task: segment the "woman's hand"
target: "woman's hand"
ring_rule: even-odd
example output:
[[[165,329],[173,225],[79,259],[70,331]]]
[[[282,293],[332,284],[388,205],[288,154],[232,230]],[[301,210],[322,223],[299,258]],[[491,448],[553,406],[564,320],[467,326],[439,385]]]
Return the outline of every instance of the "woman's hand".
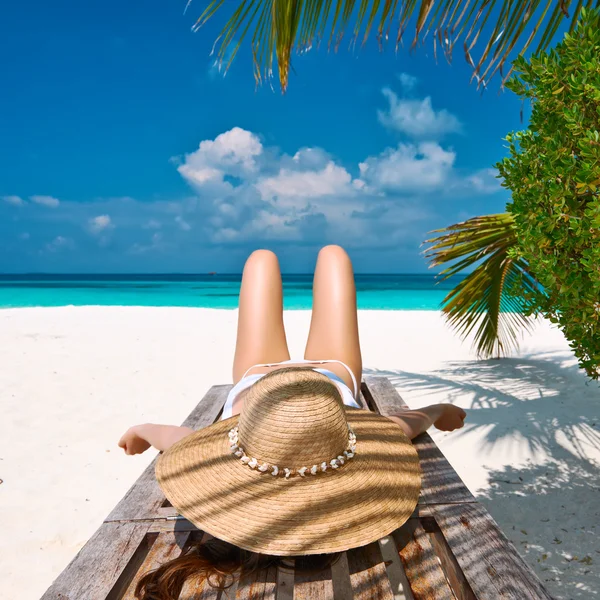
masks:
[[[441,416],[434,421],[434,426],[441,431],[452,431],[463,427],[466,413],[462,408],[449,404],[442,404],[443,410]]]
[[[124,449],[125,453],[128,455],[140,454],[146,451],[152,445],[144,438],[144,431],[145,425],[138,425],[131,427],[126,431],[118,442],[118,446]]]

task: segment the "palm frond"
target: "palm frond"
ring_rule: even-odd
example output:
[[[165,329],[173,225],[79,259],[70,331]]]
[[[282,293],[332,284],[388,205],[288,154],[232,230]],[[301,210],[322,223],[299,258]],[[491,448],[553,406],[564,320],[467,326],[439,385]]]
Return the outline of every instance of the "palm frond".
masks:
[[[475,329],[474,342],[478,355],[486,357],[505,355],[512,349],[518,349],[518,332],[532,328],[532,320],[523,314],[523,299],[527,293],[540,292],[540,286],[530,273],[524,260],[510,257],[509,250],[517,244],[513,216],[507,213],[477,217],[430,233],[442,233],[423,242],[433,244],[423,253],[430,262],[430,267],[453,262],[437,275],[444,280],[474,265],[479,261],[483,261],[444,297],[442,304],[442,310],[450,324],[464,339]]]
[[[374,30],[380,46],[386,42],[394,28],[396,49],[404,40],[409,22],[414,21],[413,48],[432,32],[434,55],[440,46],[447,60],[451,60],[455,43],[462,38],[466,61],[473,67],[473,76],[482,87],[516,54],[523,54],[535,40],[539,40],[536,51],[546,50],[562,21],[570,20],[572,29],[583,7],[600,6],[599,0],[292,0],[237,0],[234,11],[228,19],[219,37],[218,61],[228,69],[248,32],[252,32],[251,46],[257,82],[272,76],[273,64],[276,59],[282,90],[287,88],[293,50],[303,52],[327,37],[328,47],[337,49],[347,29],[352,26],[351,46],[361,37],[364,44]],[[219,12],[233,3],[222,0],[212,0],[195,23],[194,30],[198,29]],[[483,50],[477,60],[473,60],[472,51],[481,37]]]

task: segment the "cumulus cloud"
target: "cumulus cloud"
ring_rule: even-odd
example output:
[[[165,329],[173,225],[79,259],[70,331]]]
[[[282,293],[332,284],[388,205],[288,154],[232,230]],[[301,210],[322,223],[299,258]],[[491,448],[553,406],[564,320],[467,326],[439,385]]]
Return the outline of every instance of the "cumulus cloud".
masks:
[[[450,133],[460,132],[462,128],[460,120],[445,109],[435,111],[432,106],[431,97],[426,97],[422,100],[416,99],[401,98],[389,88],[384,88],[382,93],[387,98],[389,105],[387,109],[378,111],[378,120],[386,127],[403,133],[413,138],[437,140]]]
[[[258,137],[254,133],[235,127],[229,131],[221,134],[213,140],[205,140],[200,143],[198,150],[185,156],[184,162],[178,168],[181,175],[191,183],[200,186],[210,183],[222,183],[225,174],[235,177],[245,177],[255,172],[258,168],[256,160],[263,152],[263,147]]]
[[[361,179],[371,186],[375,186],[389,191],[406,192],[430,191],[444,187],[450,181],[456,156],[453,151],[442,148],[437,142],[423,142],[418,144],[399,144],[397,148],[385,150],[381,155],[367,158],[364,162],[359,164]]]
[[[418,246],[426,232],[439,224],[441,203],[433,204],[438,198],[453,199],[493,193],[497,190],[490,169],[463,172],[456,168],[456,152],[438,141],[422,139],[399,144],[367,157],[359,163],[344,165],[324,149],[305,147],[289,154],[263,144],[256,133],[236,127],[211,139],[201,141],[196,150],[177,159],[175,167],[191,188],[188,197],[141,202],[129,197],[101,199],[90,202],[61,201],[61,210],[49,211],[31,204],[27,210],[19,211],[20,230],[32,233],[30,247],[43,235],[56,236],[41,249],[42,254],[78,248],[82,255],[112,256],[117,269],[124,253],[145,262],[151,254],[155,258],[171,257],[174,262],[218,246],[227,246],[231,252],[264,243],[314,246],[326,243],[340,243],[347,246],[375,249]],[[0,204],[0,235],[17,218],[7,202]]]
[[[30,200],[35,203],[41,205],[51,208],[57,208],[61,202],[58,199],[52,196],[44,195],[34,195],[29,197]]]
[[[7,196],[2,196],[2,200],[7,203],[16,206],[23,206],[25,203],[23,199],[19,196],[15,195],[5,195]]]
[[[88,224],[91,232],[95,234],[98,234],[114,227],[112,223],[109,215],[104,214],[93,217],[88,220]]]

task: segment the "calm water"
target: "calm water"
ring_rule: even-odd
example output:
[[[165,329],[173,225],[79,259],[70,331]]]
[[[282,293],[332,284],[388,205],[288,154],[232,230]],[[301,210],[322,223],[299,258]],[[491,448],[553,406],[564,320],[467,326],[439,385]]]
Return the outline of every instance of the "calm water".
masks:
[[[241,276],[235,275],[0,275],[0,307],[64,306],[69,305],[173,306],[221,308],[237,308]],[[355,275],[359,309],[414,310],[439,310],[440,304],[447,292],[457,284],[460,278],[454,278],[450,281],[436,283],[433,274],[405,275]],[[312,275],[284,275],[284,305],[286,309],[307,309],[311,308]]]

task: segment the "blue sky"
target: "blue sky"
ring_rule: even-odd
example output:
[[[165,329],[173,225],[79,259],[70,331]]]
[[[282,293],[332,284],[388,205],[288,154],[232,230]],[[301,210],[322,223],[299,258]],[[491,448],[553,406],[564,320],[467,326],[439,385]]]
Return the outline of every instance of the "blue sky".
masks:
[[[0,26],[1,85],[0,106],[0,272],[240,272],[246,255],[257,246],[276,249],[285,272],[311,272],[319,246],[336,242],[348,248],[357,272],[426,272],[420,245],[429,231],[479,214],[503,212],[508,196],[495,179],[492,165],[503,157],[505,133],[520,128],[520,101],[510,92],[498,93],[498,82],[482,96],[470,81],[470,68],[458,51],[452,65],[434,60],[431,48],[379,52],[375,41],[351,53],[343,44],[337,55],[322,49],[296,57],[287,94],[265,85],[256,89],[248,47],[242,50],[225,78],[218,72],[209,53],[224,21],[224,14],[195,34],[190,29],[205,3],[197,2],[183,15],[184,2],[91,0],[85,3],[32,1],[5,5]]]

